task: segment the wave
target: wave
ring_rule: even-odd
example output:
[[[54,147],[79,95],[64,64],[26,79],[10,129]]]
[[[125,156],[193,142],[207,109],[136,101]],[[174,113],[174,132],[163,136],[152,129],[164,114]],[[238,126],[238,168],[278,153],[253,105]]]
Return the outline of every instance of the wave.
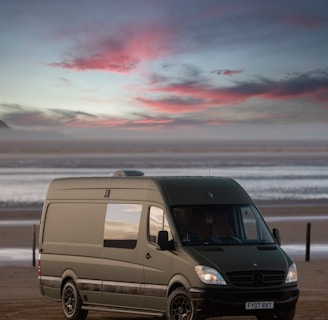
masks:
[[[233,178],[244,187],[254,200],[259,203],[298,201],[320,202],[328,200],[328,165],[296,166],[283,165],[267,166],[242,166],[216,167],[209,169],[206,167],[195,167],[187,165],[176,168],[171,168],[166,166],[160,167],[139,167],[146,175],[151,176],[165,175],[170,176],[192,175],[201,176],[228,176]],[[45,197],[48,186],[52,179],[64,177],[95,176],[108,176],[110,173],[118,168],[122,168],[122,163],[119,167],[93,168],[89,167],[85,168],[41,168],[31,167],[9,168],[0,168],[0,185],[5,186],[2,190],[0,196],[0,208],[14,208],[18,207],[23,208],[40,208]]]

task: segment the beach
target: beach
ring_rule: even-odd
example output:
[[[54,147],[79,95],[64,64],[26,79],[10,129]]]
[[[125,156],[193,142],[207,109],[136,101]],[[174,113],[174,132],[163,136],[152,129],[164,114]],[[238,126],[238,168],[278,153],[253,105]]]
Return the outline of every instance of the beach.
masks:
[[[37,210],[9,210],[0,212],[0,249],[23,249],[29,253],[31,258],[20,261],[15,259],[11,261],[1,262],[0,269],[0,279],[1,283],[0,300],[1,319],[22,319],[26,320],[30,319],[37,320],[64,319],[60,303],[52,301],[41,296],[38,289],[37,268],[32,266],[32,225],[35,224],[36,236],[36,243],[38,239],[38,223],[41,212]],[[304,205],[298,206],[294,204],[281,206],[267,206],[260,209],[270,228],[280,228],[282,244],[305,244],[307,223],[311,221],[311,243],[328,245],[328,206],[310,206]],[[310,262],[305,262],[305,252],[295,251],[293,258],[297,264],[301,292],[297,306],[295,320],[308,320],[313,319],[318,320],[328,319],[328,258],[327,251],[321,252],[311,252]],[[135,318],[142,319],[142,317],[122,315],[115,313],[105,313],[91,311],[87,319],[98,319]],[[253,317],[227,317],[223,319],[256,319]]]

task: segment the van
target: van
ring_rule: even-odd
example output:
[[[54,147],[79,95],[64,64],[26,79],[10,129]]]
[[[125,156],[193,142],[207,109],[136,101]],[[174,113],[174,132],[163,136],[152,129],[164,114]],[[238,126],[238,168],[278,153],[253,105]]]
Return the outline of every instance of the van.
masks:
[[[65,178],[53,180],[49,186],[43,208],[40,226],[38,279],[42,295],[61,302],[65,318],[72,320],[84,320],[90,310],[121,312],[133,314],[165,317],[169,320],[194,320],[208,317],[252,315],[260,319],[293,319],[299,293],[296,265],[280,246],[279,230],[270,232],[260,213],[247,193],[237,182],[230,178],[209,176],[205,177],[146,177],[140,171],[120,171],[109,177]]]

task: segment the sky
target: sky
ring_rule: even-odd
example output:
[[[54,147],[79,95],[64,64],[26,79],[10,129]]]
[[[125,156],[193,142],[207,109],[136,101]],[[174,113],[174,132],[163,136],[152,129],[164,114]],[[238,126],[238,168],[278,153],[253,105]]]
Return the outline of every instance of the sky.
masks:
[[[0,18],[0,117],[14,132],[39,136],[96,138],[187,139],[328,139],[328,0],[277,0],[273,1],[253,0],[183,0],[55,0],[1,0]]]

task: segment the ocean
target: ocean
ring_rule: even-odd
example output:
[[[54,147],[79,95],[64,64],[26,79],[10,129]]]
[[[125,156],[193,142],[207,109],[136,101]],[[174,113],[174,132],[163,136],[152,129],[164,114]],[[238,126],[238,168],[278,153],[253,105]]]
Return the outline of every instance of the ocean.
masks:
[[[11,154],[0,154],[0,209],[41,208],[49,184],[52,179],[64,177],[101,176],[107,176],[115,170],[132,168],[141,170],[148,176],[164,175],[169,176],[191,175],[204,176],[227,176],[233,178],[246,189],[257,204],[262,205],[274,205],[294,203],[314,204],[328,203],[328,162],[326,153],[294,153],[282,152],[278,153],[272,152],[261,153],[257,152],[171,152],[167,153],[159,152],[154,153],[148,152],[135,153],[130,151],[122,153],[79,153]]]

